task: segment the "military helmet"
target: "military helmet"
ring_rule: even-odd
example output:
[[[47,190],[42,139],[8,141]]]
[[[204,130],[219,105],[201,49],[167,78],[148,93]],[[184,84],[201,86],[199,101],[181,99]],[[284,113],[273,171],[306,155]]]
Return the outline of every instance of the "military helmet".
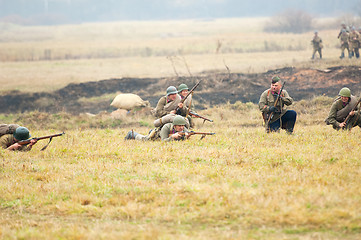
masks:
[[[272,84],[274,84],[280,81],[280,77],[279,76],[275,76],[273,77],[272,78]]]
[[[173,119],[173,125],[184,125],[182,126],[186,125],[186,121],[182,116],[178,115]]]
[[[180,92],[184,90],[189,90],[188,86],[185,84],[180,84],[178,87],[178,92]]]
[[[167,92],[167,96],[171,94],[177,94],[178,93],[176,87],[172,86],[169,86],[166,91]]]
[[[341,89],[339,93],[340,96],[345,97],[351,97],[351,92],[349,88],[345,87]]]
[[[25,127],[18,127],[13,134],[14,138],[18,140],[19,141],[26,140],[30,138],[31,136],[28,129]]]

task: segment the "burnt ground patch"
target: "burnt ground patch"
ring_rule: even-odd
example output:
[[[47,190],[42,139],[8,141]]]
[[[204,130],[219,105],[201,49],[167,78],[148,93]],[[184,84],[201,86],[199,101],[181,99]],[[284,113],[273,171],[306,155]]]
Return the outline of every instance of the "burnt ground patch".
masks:
[[[97,113],[105,110],[109,111],[114,110],[110,105],[110,101],[101,100],[94,102],[79,101],[80,98],[90,98],[112,93],[120,92],[137,94],[150,102],[152,107],[155,107],[158,100],[167,87],[171,85],[177,86],[181,83],[185,83],[191,88],[197,81],[202,81],[196,91],[194,98],[199,109],[211,105],[217,105],[227,103],[233,103],[237,101],[257,103],[261,93],[269,87],[271,78],[276,75],[281,77],[286,83],[285,88],[295,100],[308,99],[320,95],[324,95],[332,97],[336,96],[340,88],[345,86],[350,88],[355,96],[361,92],[361,68],[357,66],[339,66],[326,69],[299,69],[290,67],[279,69],[271,70],[264,73],[254,74],[248,74],[234,73],[230,74],[220,73],[203,73],[198,76],[192,77],[154,78],[126,78],[105,80],[76,84],[70,84],[63,88],[53,92],[24,93],[24,92],[15,91],[4,93],[0,96],[0,113],[17,113],[36,110],[49,113],[64,112],[75,114],[86,112]]]

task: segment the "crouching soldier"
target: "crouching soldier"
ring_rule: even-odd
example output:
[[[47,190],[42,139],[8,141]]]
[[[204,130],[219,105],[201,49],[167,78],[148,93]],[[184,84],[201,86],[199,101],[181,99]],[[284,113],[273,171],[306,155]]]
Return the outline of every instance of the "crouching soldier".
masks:
[[[297,113],[293,110],[287,110],[285,106],[289,106],[293,103],[293,99],[289,95],[287,91],[283,89],[279,77],[276,76],[272,78],[271,88],[264,91],[261,96],[259,102],[259,108],[261,111],[265,122],[266,132],[275,131],[279,131],[279,128],[285,129],[289,134],[293,134],[294,126],[296,121]],[[275,105],[275,103],[280,93],[279,99]],[[280,92],[282,88],[282,92]]]
[[[327,125],[332,125],[334,129],[338,130],[341,129],[350,129],[357,125],[361,128],[361,117],[360,112],[356,112],[358,106],[361,100],[357,100],[355,96],[352,96],[349,88],[344,87],[340,90],[339,95],[335,100],[331,107],[329,114],[325,121]]]
[[[143,141],[152,140],[156,140],[161,139],[162,141],[183,140],[187,138],[188,136],[188,130],[185,126],[187,122],[186,121],[182,116],[177,115],[173,120],[173,121],[174,122],[165,124],[160,130],[158,129],[151,130],[148,135],[145,136],[133,131],[129,131],[126,136],[124,140],[129,140],[133,139]]]
[[[187,112],[187,111],[184,104],[182,103],[181,102],[181,98],[176,87],[172,86],[171,86],[167,88],[166,92],[166,96],[161,97],[158,102],[156,107],[153,111],[154,116],[157,118],[154,122],[154,126],[157,127],[161,127],[165,124],[167,123],[171,123],[178,113],[178,115],[186,116]],[[189,122],[187,118],[187,123],[187,127],[189,127]]]
[[[18,143],[23,140],[28,140],[31,136],[28,129],[25,127],[21,127],[15,124],[11,124],[9,125],[5,124],[1,124],[0,127],[0,134],[5,134],[0,137],[0,144],[1,148],[10,150],[15,151],[15,150],[24,151],[28,151],[32,149],[32,147],[37,141],[36,139],[32,139],[28,145],[22,145]],[[6,131],[5,132],[2,130],[6,129]]]

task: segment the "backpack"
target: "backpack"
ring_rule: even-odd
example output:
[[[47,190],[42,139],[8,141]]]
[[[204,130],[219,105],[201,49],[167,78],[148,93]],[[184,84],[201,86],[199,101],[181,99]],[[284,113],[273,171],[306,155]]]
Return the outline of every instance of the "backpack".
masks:
[[[0,137],[7,134],[13,134],[18,127],[20,127],[19,125],[15,124],[0,124]]]

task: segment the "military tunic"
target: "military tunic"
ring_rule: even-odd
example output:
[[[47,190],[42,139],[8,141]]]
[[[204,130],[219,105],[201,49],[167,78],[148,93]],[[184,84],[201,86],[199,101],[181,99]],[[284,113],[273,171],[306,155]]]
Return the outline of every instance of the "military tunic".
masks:
[[[312,41],[311,40],[313,46],[313,50],[312,59],[314,59],[315,53],[318,52],[321,59],[322,57],[322,50],[323,46],[322,44],[322,40],[319,36],[315,36]]]
[[[340,97],[336,99],[332,105],[328,116],[325,120],[326,124],[328,125],[332,125],[334,129],[340,129],[339,124],[345,121],[346,118],[351,111],[354,107],[357,102],[357,101],[356,97],[352,96],[350,102],[345,105],[342,101]],[[361,127],[361,117],[359,113],[354,113],[356,114],[348,119],[350,119],[346,127],[347,128],[352,128],[353,125],[357,125]]]
[[[177,93],[176,98],[174,101],[168,101],[168,100],[167,96],[165,96],[161,97],[157,104],[156,108],[154,110],[154,114],[156,118],[160,118],[168,114],[172,111],[177,109],[179,102],[180,104],[181,98]],[[186,114],[185,110],[184,108],[180,109],[180,110],[182,114]]]
[[[15,139],[13,135],[14,134],[6,134],[0,137],[0,147],[4,149],[6,149],[15,143]],[[27,145],[23,145],[17,150],[22,151],[28,151],[32,148]]]
[[[288,106],[292,104],[293,103],[293,99],[291,98],[286,90],[282,90],[281,97],[276,106],[280,111],[273,114],[273,116],[271,120],[270,118],[270,123],[274,122],[283,116],[286,112],[287,111],[286,106]],[[271,93],[271,89],[268,89],[263,92],[260,98],[259,103],[259,108],[263,114],[267,114],[269,112],[269,108],[270,106],[274,106],[276,100],[276,96],[275,96]]]
[[[348,41],[349,37],[347,32],[344,32],[340,35],[339,40],[340,38],[341,48],[341,58],[345,57],[344,56],[344,50],[347,49],[349,55],[349,46]]]

